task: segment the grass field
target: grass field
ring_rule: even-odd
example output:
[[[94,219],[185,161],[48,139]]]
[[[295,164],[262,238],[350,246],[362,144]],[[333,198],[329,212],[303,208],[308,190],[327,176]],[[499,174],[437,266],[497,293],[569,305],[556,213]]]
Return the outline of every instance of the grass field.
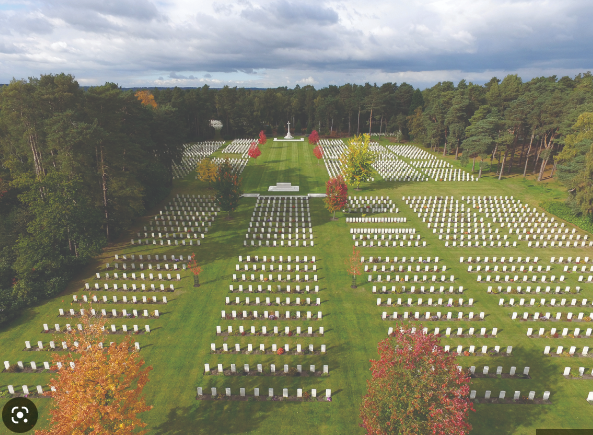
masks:
[[[315,247],[256,248],[243,246],[256,198],[244,198],[229,220],[219,215],[200,247],[129,245],[130,238],[148,224],[149,220],[169,203],[169,198],[137,222],[131,232],[104,250],[103,254],[78,275],[63,294],[26,311],[12,323],[0,326],[0,360],[13,362],[52,361],[47,352],[24,352],[25,341],[52,340],[41,326],[78,322],[57,318],[58,308],[71,309],[72,294],[82,295],[85,281],[94,285],[96,272],[104,272],[105,262],[114,262],[114,254],[195,254],[203,269],[200,288],[193,288],[190,273],[184,271],[174,293],[166,293],[169,303],[160,307],[161,318],[153,320],[110,320],[114,325],[150,324],[152,334],[138,336],[142,356],[153,369],[145,393],[146,401],[155,408],[142,416],[151,434],[362,434],[358,410],[370,376],[368,360],[376,358],[376,343],[386,337],[390,322],[380,320],[382,311],[392,312],[396,309],[377,306],[365,273],[358,278],[359,288],[351,289],[344,262],[353,248],[349,228],[372,225],[347,224],[341,213],[333,222],[320,197],[310,199]],[[535,434],[535,428],[592,428],[593,422],[590,405],[585,400],[589,391],[593,391],[593,380],[565,379],[562,375],[564,367],[571,366],[573,375],[581,365],[591,374],[590,358],[543,357],[544,346],[582,347],[591,343],[591,339],[526,337],[527,328],[581,328],[582,335],[589,324],[562,321],[549,324],[511,320],[510,313],[541,311],[545,309],[499,307],[499,297],[519,299],[519,295],[487,294],[487,283],[476,283],[476,275],[467,273],[467,263],[459,264],[460,256],[539,256],[541,265],[550,265],[550,257],[593,257],[591,248],[528,248],[524,241],[516,248],[448,248],[402,200],[402,196],[435,195],[460,197],[468,195],[511,195],[534,207],[544,200],[562,200],[562,190],[552,181],[540,184],[517,175],[498,181],[493,173],[485,173],[479,182],[421,182],[411,183],[378,181],[363,184],[357,195],[389,196],[409,222],[384,226],[415,227],[427,242],[427,247],[385,248],[360,248],[362,256],[438,256],[457,286],[465,287],[463,299],[474,298],[473,312],[486,312],[484,322],[449,321],[421,322],[430,329],[452,327],[498,328],[498,338],[441,338],[441,344],[455,346],[513,346],[512,357],[460,356],[457,363],[464,367],[475,366],[478,373],[487,364],[492,374],[501,365],[505,374],[514,365],[519,373],[529,365],[531,379],[472,379],[471,387],[480,399],[488,389],[495,398],[502,389],[511,399],[515,390],[526,396],[532,389],[540,399],[545,391],[551,391],[550,405],[477,404],[470,418],[474,434]],[[220,310],[247,309],[225,307],[225,296],[236,297],[228,292],[239,256],[316,256],[320,290],[321,306],[311,310],[324,312],[322,321],[221,321]],[[266,194],[268,186],[285,181],[300,186],[300,194],[324,192],[327,173],[322,163],[318,164],[309,144],[267,142],[258,160],[250,162],[243,173],[244,192]],[[229,326],[281,327],[325,327],[324,338],[229,336],[229,347],[240,342],[241,347],[277,344],[328,346],[326,355],[256,355],[210,354],[211,342],[221,349],[225,338],[216,336],[217,324],[224,330]],[[244,387],[249,397],[257,386],[263,396],[272,387],[278,396],[285,387],[293,397],[297,388],[316,388],[319,395],[331,388],[333,402],[239,401],[196,401],[196,388],[200,385],[208,395],[211,387],[230,388],[235,395]],[[204,363],[211,367],[249,364],[252,371],[260,363],[266,371],[272,363],[280,371],[283,365],[329,366],[329,377],[214,376],[204,375]],[[0,392],[7,392],[7,386],[46,385],[51,377],[50,373],[0,373]],[[202,195],[212,193],[191,174],[175,183],[172,194]],[[34,399],[42,415],[38,428],[47,427],[48,400]],[[565,297],[593,300],[593,284],[580,283],[582,293]],[[545,312],[589,312],[593,310],[566,307],[546,308]],[[122,305],[98,303],[95,309],[130,308]],[[120,300],[124,292],[96,291],[98,297],[117,295]],[[579,286],[573,275],[562,285]],[[554,274],[561,275],[560,265],[552,265]],[[525,298],[554,297],[534,294]],[[163,294],[146,292],[148,296]]]

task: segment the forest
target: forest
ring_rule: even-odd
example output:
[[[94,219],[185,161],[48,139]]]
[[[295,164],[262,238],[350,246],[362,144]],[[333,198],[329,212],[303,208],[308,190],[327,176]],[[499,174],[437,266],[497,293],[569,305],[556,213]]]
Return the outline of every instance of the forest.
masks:
[[[485,84],[441,82],[423,91],[405,83],[330,86],[316,90],[313,86],[256,90],[233,87],[213,88],[123,90],[114,83],[82,89],[71,74],[44,75],[26,80],[15,80],[0,89],[0,323],[27,306],[59,293],[75,271],[131,225],[133,220],[165,197],[172,187],[172,163],[180,160],[184,143],[214,139],[215,132],[209,120],[221,120],[223,139],[256,137],[261,129],[270,135],[284,135],[288,119],[298,134],[308,134],[314,129],[327,137],[343,137],[361,133],[390,134],[397,141],[412,141],[481,171],[483,163],[496,161],[496,174],[499,179],[510,173],[535,176],[538,181],[555,176],[565,187],[571,213],[590,222],[593,209],[593,76],[589,72],[572,77],[541,77],[525,82],[515,74],[501,80],[495,77]]]

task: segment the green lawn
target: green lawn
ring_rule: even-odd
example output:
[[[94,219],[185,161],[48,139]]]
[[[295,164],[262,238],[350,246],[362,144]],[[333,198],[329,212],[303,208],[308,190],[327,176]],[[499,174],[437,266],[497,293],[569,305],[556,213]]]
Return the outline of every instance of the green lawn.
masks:
[[[174,293],[166,293],[169,305],[158,307],[162,315],[157,320],[112,320],[116,325],[149,324],[153,333],[138,336],[143,359],[154,368],[145,391],[146,401],[155,408],[142,416],[152,434],[314,434],[362,434],[358,409],[370,375],[369,360],[377,357],[376,346],[394,323],[380,320],[381,312],[393,313],[394,308],[379,307],[363,272],[358,289],[351,289],[344,262],[353,247],[349,227],[370,225],[347,224],[339,212],[339,221],[331,221],[320,197],[310,199],[315,247],[256,248],[243,246],[256,198],[244,198],[230,219],[219,215],[200,247],[129,245],[131,234],[105,249],[103,255],[79,274],[63,294],[28,310],[13,322],[0,328],[0,360],[35,362],[52,361],[46,352],[23,352],[25,341],[48,343],[50,336],[41,333],[43,324],[78,323],[74,320],[57,319],[58,308],[71,309],[72,294],[83,295],[84,282],[95,283],[94,272],[104,271],[105,263],[114,261],[114,254],[195,254],[203,269],[200,288],[193,288],[190,274],[184,271]],[[485,173],[480,182],[392,182],[378,181],[363,184],[357,195],[389,196],[409,222],[384,226],[415,227],[427,242],[425,248],[360,248],[362,256],[436,256],[456,278],[455,287],[464,286],[463,299],[474,298],[475,307],[463,311],[486,312],[486,319],[470,326],[498,329],[498,338],[441,338],[441,344],[455,346],[513,346],[512,357],[459,357],[459,366],[476,366],[479,373],[486,364],[492,372],[502,365],[506,374],[513,365],[520,372],[529,365],[531,379],[474,379],[470,385],[480,398],[490,389],[495,397],[503,389],[509,398],[518,390],[525,396],[533,389],[539,399],[547,389],[551,394],[550,405],[512,405],[478,404],[470,419],[475,434],[535,434],[535,428],[591,428],[593,422],[586,396],[593,388],[593,380],[567,380],[561,375],[565,366],[573,367],[573,375],[581,365],[590,373],[593,366],[587,358],[543,357],[544,345],[582,348],[592,342],[588,339],[534,339],[526,337],[527,328],[580,328],[583,335],[588,324],[569,322],[540,323],[511,321],[510,313],[545,309],[498,307],[499,297],[514,297],[518,303],[519,296],[487,294],[487,283],[476,283],[476,275],[467,273],[467,264],[459,264],[459,256],[539,256],[541,265],[548,265],[551,256],[593,256],[590,248],[527,249],[525,241],[516,248],[447,248],[401,199],[403,195],[453,195],[460,200],[463,195],[512,195],[534,207],[544,200],[562,198],[562,191],[553,181],[542,185],[516,174],[499,181],[492,173]],[[324,312],[323,321],[221,321],[220,310],[244,309],[225,307],[225,296],[237,297],[228,291],[239,255],[277,256],[316,256],[320,289],[321,307],[310,310]],[[269,186],[281,181],[300,186],[300,194],[324,192],[328,176],[322,161],[318,164],[308,143],[267,141],[258,160],[251,161],[243,173],[245,193],[266,194]],[[241,347],[277,344],[327,346],[326,355],[210,355],[211,342],[221,349],[225,338],[216,336],[216,326],[255,326],[303,328],[324,326],[326,336],[313,338],[229,336],[227,344],[241,343]],[[211,387],[231,388],[234,395],[245,387],[249,396],[257,386],[263,396],[272,387],[278,396],[285,387],[293,397],[297,388],[316,388],[319,395],[331,388],[333,402],[195,401],[198,385],[209,395]],[[330,377],[204,376],[204,363],[211,367],[249,364],[252,371],[261,363],[266,371],[272,363],[279,372],[285,363],[292,367],[302,363],[304,371],[313,363],[318,370],[327,363]],[[7,391],[7,385],[47,385],[51,374],[0,373],[0,391]],[[172,194],[210,194],[209,190],[190,173],[184,180],[176,180]],[[423,322],[428,328],[468,327],[470,322]],[[130,233],[135,236],[170,199],[141,219]],[[580,295],[565,297],[593,300],[593,285],[584,283]],[[47,400],[35,399],[43,421],[49,409]],[[545,308],[552,312],[591,312],[593,309]],[[97,291],[99,297],[117,295],[120,300],[124,293]],[[132,308],[100,303],[94,308]],[[570,275],[566,285],[577,286],[576,278]],[[562,274],[559,265],[553,265],[555,274]],[[442,306],[439,311],[457,311]]]

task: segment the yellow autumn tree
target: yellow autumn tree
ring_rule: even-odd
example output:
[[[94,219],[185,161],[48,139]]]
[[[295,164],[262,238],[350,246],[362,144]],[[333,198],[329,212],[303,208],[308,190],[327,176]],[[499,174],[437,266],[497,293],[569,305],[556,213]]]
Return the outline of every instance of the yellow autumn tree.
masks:
[[[370,135],[364,134],[361,136],[356,136],[350,140],[347,148],[339,158],[342,170],[342,174],[347,184],[352,185],[356,185],[356,190],[359,190],[359,186],[361,182],[369,178],[373,170],[372,165],[376,158],[376,153],[371,150],[370,139]]]
[[[135,93],[135,96],[140,100],[143,105],[149,105],[156,109],[157,105],[153,95],[147,90],[142,90]]]
[[[217,175],[217,165],[212,162],[210,158],[203,158],[199,163],[196,169],[198,175],[198,179],[209,184],[213,183],[216,179]]]
[[[91,434],[129,435],[147,433],[137,430],[147,425],[139,419],[138,414],[149,410],[153,407],[146,404],[141,394],[144,387],[148,381],[148,373],[153,367],[144,367],[144,362],[135,348],[130,335],[126,336],[122,342],[110,344],[104,318],[92,319],[90,315],[90,303],[81,318],[82,330],[74,329],[67,332],[66,337],[61,339],[66,342],[70,352],[66,355],[54,354],[53,361],[61,366],[49,382],[53,390],[45,394],[53,399],[49,429],[36,431],[36,435],[76,435]]]

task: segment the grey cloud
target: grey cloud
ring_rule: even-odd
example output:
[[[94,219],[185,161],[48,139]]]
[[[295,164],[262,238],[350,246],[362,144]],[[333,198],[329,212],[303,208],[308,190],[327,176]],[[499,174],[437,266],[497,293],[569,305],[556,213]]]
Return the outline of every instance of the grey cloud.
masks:
[[[117,17],[124,17],[142,21],[155,19],[160,16],[157,9],[153,3],[147,0],[49,0],[48,5],[53,9],[60,9],[83,10],[87,12],[92,11],[99,14]]]
[[[321,24],[334,24],[338,22],[339,17],[336,11],[330,8],[317,4],[312,4],[300,2],[294,3],[283,0],[276,0],[267,5],[256,8],[250,5],[241,11],[241,17],[254,22],[261,22],[262,19],[267,21],[266,25],[276,26],[290,24],[300,25],[306,22],[315,22]]]
[[[211,74],[207,73],[202,76],[205,78],[210,78],[212,77]]]
[[[162,81],[165,79],[161,76],[157,78],[159,79],[158,80]]]
[[[172,72],[169,74],[169,78],[178,79],[185,79],[188,78],[182,75],[179,75],[174,72]]]

